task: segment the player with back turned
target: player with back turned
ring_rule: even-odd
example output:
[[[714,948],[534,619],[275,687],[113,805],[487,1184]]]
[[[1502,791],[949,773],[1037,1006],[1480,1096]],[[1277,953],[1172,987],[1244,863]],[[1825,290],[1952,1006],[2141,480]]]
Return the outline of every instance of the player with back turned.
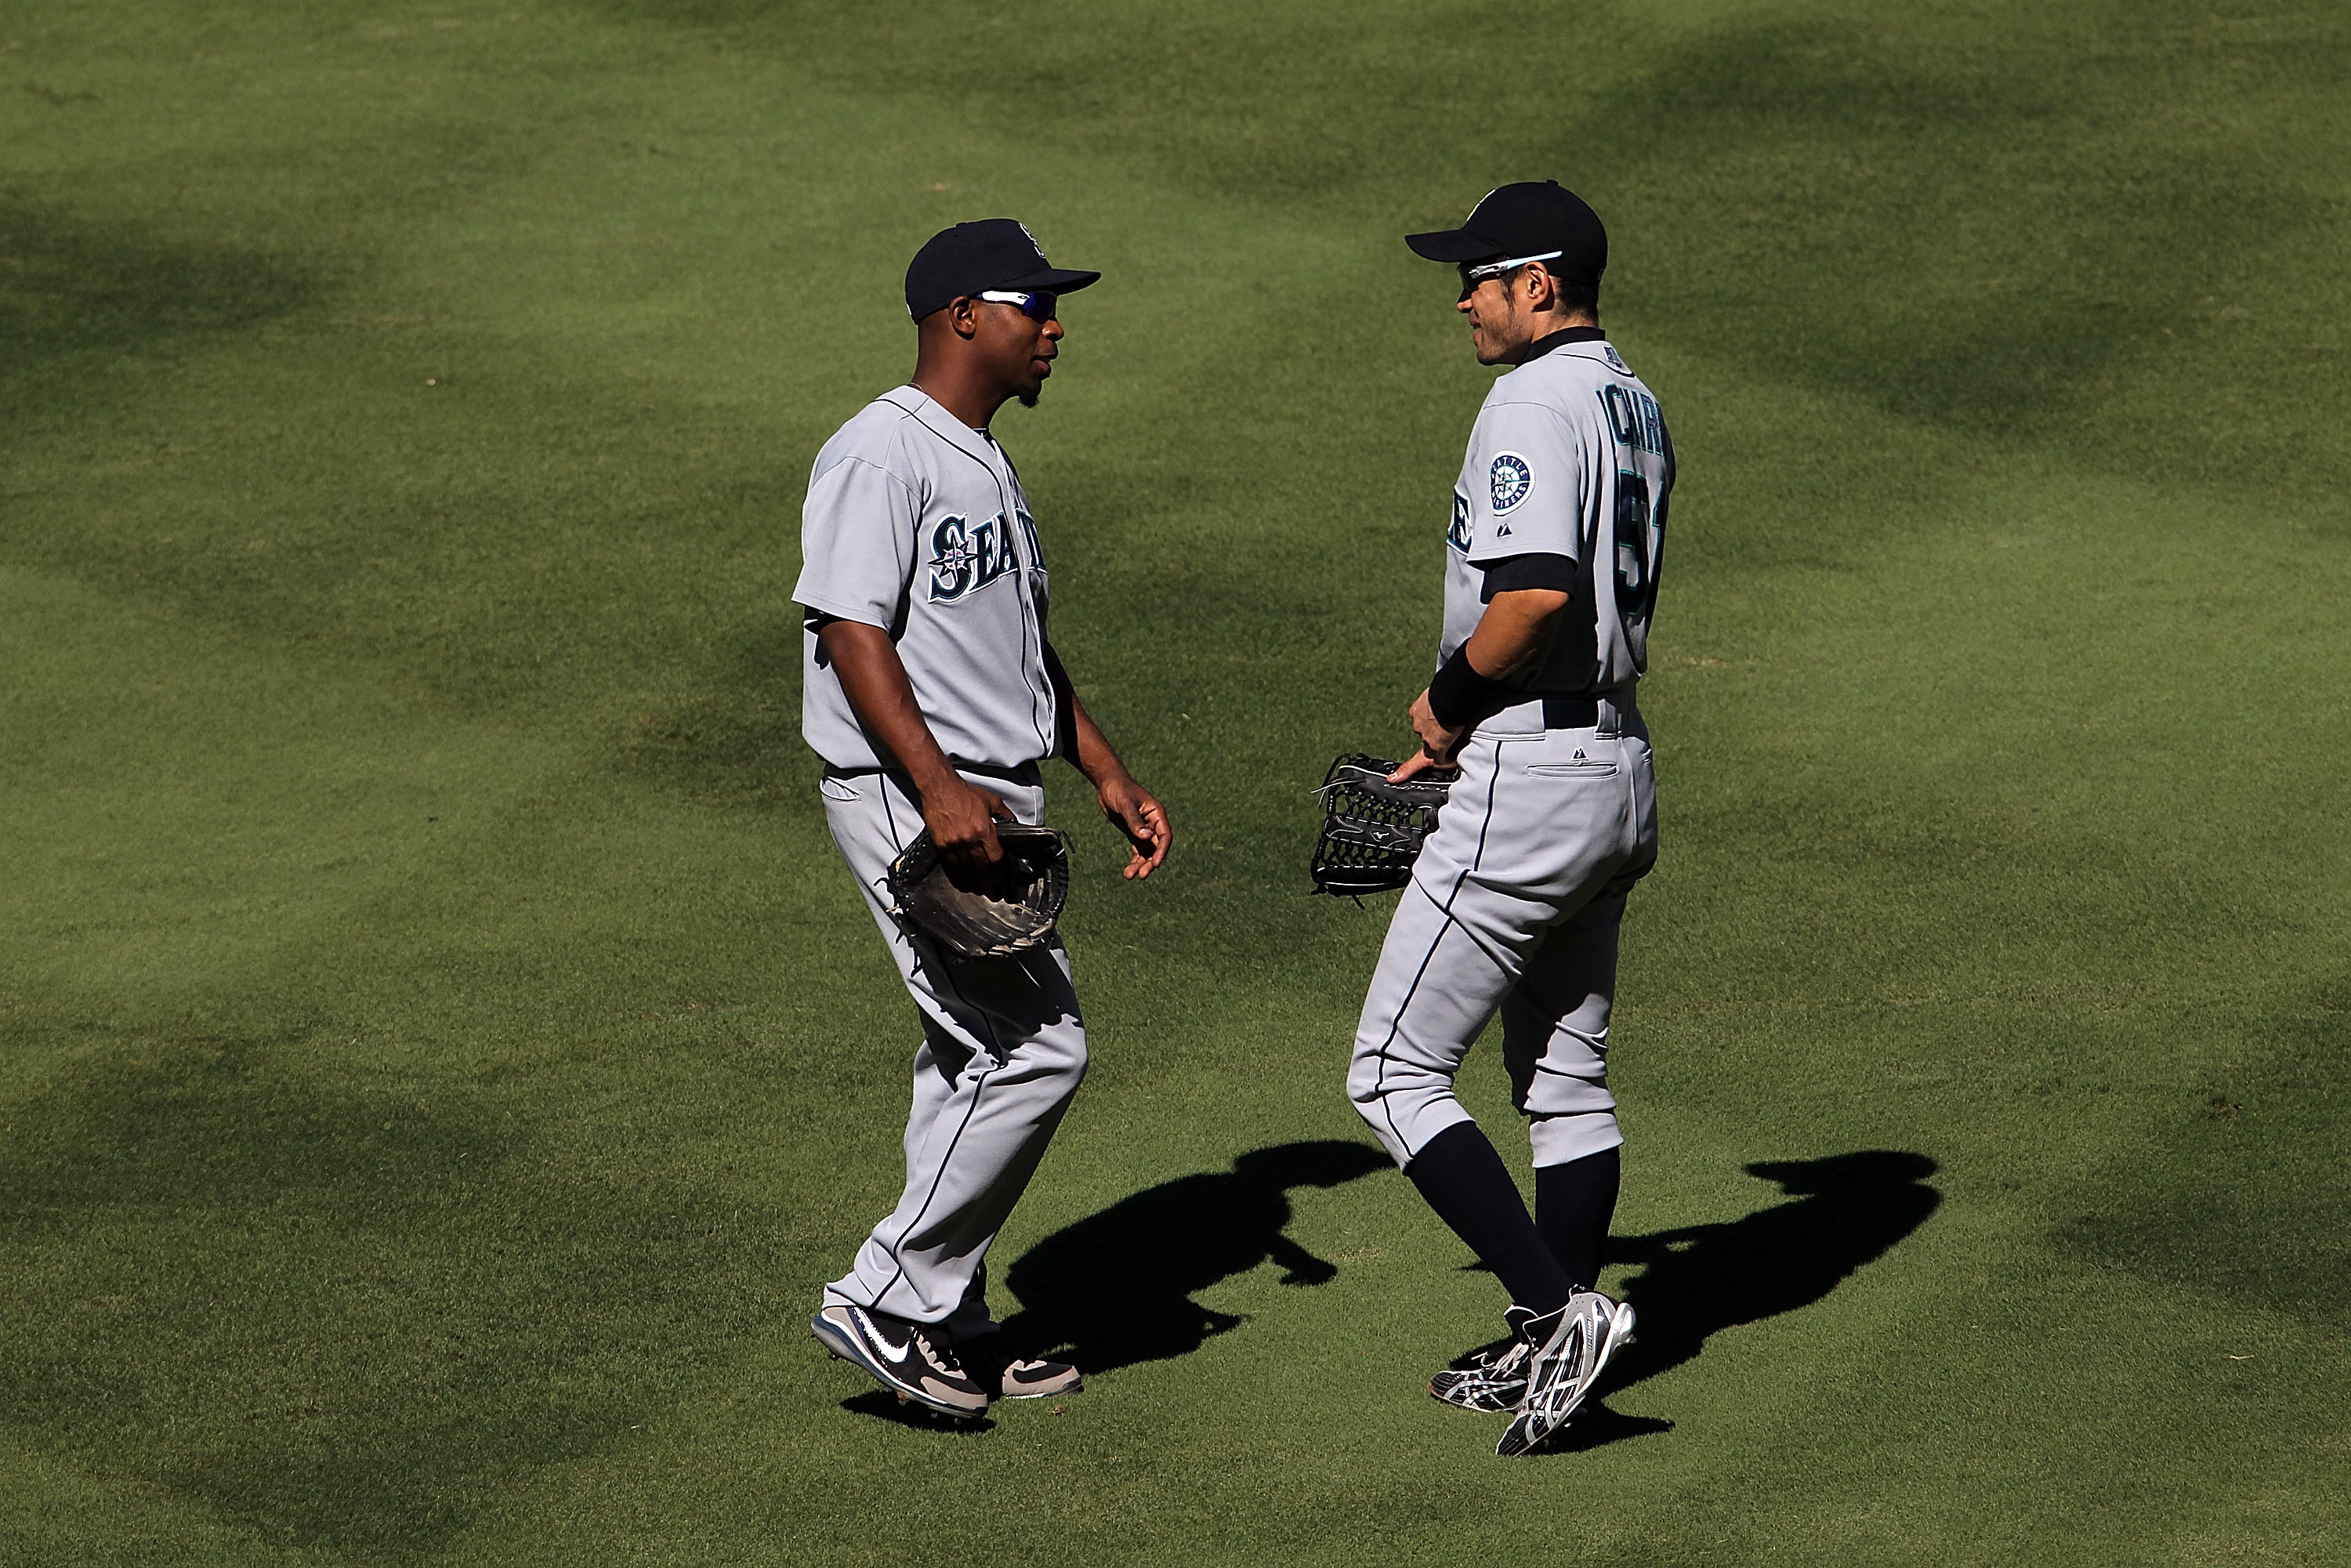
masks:
[[[802,517],[805,566],[793,595],[806,613],[803,733],[826,764],[820,784],[829,825],[915,1003],[925,1040],[915,1054],[902,1197],[861,1246],[849,1273],[827,1285],[811,1332],[898,1395],[955,1417],[977,1416],[992,1399],[1065,1393],[1079,1385],[1076,1369],[1005,1352],[985,1298],[985,1255],[1042,1155],[1084,1072],[1088,1051],[1066,952],[1057,938],[1008,956],[964,957],[891,908],[890,865],[925,831],[944,862],[979,880],[1006,859],[998,822],[1040,823],[1045,804],[1039,763],[1055,754],[1074,762],[1133,849],[1125,875],[1140,879],[1162,864],[1172,839],[1165,809],[1131,776],[1077,697],[1049,638],[1048,580],[1038,528],[1018,475],[988,425],[1007,400],[1034,405],[1062,338],[1058,297],[1093,284],[1099,273],[1052,268],[1027,228],[1008,218],[956,225],[925,244],[906,273],[905,303],[918,328],[914,376],[859,412],[820,452]]]
[[[1599,217],[1574,193],[1545,181],[1501,186],[1481,200],[1460,228],[1407,236],[1416,255],[1460,267],[1459,301],[1480,363],[1510,368],[1493,382],[1472,431],[1447,526],[1439,669],[1408,712],[1423,749],[1391,776],[1399,781],[1444,763],[1460,769],[1392,922],[1358,1027],[1349,1076],[1350,1097],[1409,1179],[1510,1291],[1508,1346],[1431,1382],[1433,1395],[1466,1408],[1514,1412],[1497,1453],[1527,1453],[1565,1424],[1633,1329],[1633,1311],[1593,1289],[1618,1190],[1620,1131],[1606,1082],[1607,1033],[1626,894],[1656,858],[1655,789],[1647,733],[1634,701],[1656,591],[1675,455],[1657,402],[1601,332],[1596,305],[1607,244]],[[1454,1079],[1470,1046],[1499,1009],[1514,1105],[1529,1120],[1538,1198],[1532,1218],[1496,1149],[1455,1095]]]

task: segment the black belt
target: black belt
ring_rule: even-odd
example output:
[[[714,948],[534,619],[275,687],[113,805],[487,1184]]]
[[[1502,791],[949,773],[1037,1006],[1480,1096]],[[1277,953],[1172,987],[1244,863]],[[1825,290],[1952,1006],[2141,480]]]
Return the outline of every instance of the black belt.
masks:
[[[1024,787],[1039,787],[1041,783],[1041,772],[1035,760],[1012,767],[971,762],[950,757],[949,763],[958,773],[977,775]],[[904,777],[899,769],[876,766],[847,768],[827,763],[822,770],[824,777],[844,780],[883,774]]]
[[[1570,695],[1552,695],[1541,697],[1543,723],[1546,729],[1592,728],[1597,727],[1599,716],[1599,699],[1593,694]]]

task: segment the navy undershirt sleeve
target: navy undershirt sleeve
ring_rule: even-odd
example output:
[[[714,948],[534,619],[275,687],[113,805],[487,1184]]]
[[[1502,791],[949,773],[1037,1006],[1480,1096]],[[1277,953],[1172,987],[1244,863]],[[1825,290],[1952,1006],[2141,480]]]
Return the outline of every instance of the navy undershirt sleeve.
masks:
[[[1577,581],[1578,563],[1571,557],[1554,553],[1532,553],[1505,558],[1485,567],[1480,602],[1489,602],[1498,592],[1544,589],[1573,594]]]

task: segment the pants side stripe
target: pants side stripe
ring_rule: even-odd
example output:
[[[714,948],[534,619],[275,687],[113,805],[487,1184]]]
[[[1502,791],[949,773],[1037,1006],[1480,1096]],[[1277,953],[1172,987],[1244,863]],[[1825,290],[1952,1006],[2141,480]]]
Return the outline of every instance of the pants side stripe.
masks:
[[[932,1185],[914,1219],[893,1239],[889,1249],[895,1270],[876,1297],[885,1296],[904,1276],[905,1267],[901,1249],[906,1236],[916,1230],[935,1198],[960,1140],[976,1113],[988,1078],[996,1068],[984,1069],[975,1084],[966,1115],[935,1167]],[[932,967],[933,976],[953,994],[956,1000],[979,1019],[992,1052],[1000,1064],[1006,1055],[982,1009],[972,1008],[949,978],[943,963]],[[904,844],[896,827],[887,777],[877,779],[893,847],[903,853]]]
[[[1442,921],[1392,1019],[1391,1027],[1378,1051],[1379,1067],[1375,1076],[1374,1095],[1399,1145],[1405,1142],[1384,1095],[1384,1073],[1390,1059],[1390,1049],[1401,1027],[1402,1020],[1418,989],[1447,931],[1457,923],[1449,910],[1470,873],[1480,866],[1494,809],[1494,799],[1499,774],[1499,746],[1496,770],[1489,781],[1489,793],[1476,852],[1470,865],[1458,873],[1443,904],[1438,906]],[[1420,891],[1416,880],[1411,885],[1413,891]]]

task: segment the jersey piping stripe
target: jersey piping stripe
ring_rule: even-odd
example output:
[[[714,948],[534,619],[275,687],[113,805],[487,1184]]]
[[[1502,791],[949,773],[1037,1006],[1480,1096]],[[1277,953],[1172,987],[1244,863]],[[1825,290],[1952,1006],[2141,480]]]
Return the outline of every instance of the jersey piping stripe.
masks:
[[[1056,734],[1049,740],[1042,724],[1037,720],[1037,700],[1040,695],[1032,685],[1032,726],[1037,729],[1040,745],[1046,747],[1045,756],[1052,756],[1059,744],[1066,742],[1074,751],[1075,737],[1063,737],[1058,734],[1060,712],[1058,694],[1053,687],[1049,669],[1044,696],[1054,716]],[[1043,662],[1043,651],[1047,643],[1046,611],[1038,605],[1032,592],[1029,600],[1029,620],[1033,620],[1039,646],[1040,666]],[[1030,553],[1029,570],[1043,571],[1041,546],[1031,517],[1028,528],[1020,530],[1027,538]],[[1025,498],[1025,491],[1008,451],[990,439],[990,443],[1011,476],[1015,487]],[[1016,515],[1007,527],[1017,524],[1021,514],[1016,507]],[[1024,633],[1029,623],[1024,620]],[[1026,656],[1026,645],[1024,642],[1024,661]]]
[[[946,446],[983,468],[996,489],[1008,534],[1018,532],[1017,510],[1004,492],[1003,480],[986,461],[937,431],[917,412],[892,400],[885,394],[880,401],[890,402]],[[1032,596],[1024,596],[1022,617],[1022,664],[1024,679],[1029,658],[1029,634],[1038,616]],[[1038,690],[1030,684],[1032,727],[1036,729],[1043,756],[1051,756],[1054,747],[1037,715]],[[1040,649],[1044,632],[1041,624],[1034,626]],[[1033,559],[1027,563],[1027,570],[1037,570],[1040,563]],[[1052,702],[1050,679],[1045,695],[1049,706]]]
[[[842,464],[853,464],[874,472],[908,493],[911,497],[914,488],[905,480],[884,466],[855,454],[850,454],[838,458],[832,467],[828,467],[811,477],[820,478]]]
[[[931,1186],[914,1218],[894,1237],[888,1249],[894,1266],[893,1273],[879,1292],[870,1310],[882,1311],[879,1302],[904,1277],[905,1268],[901,1249],[907,1236],[916,1231],[936,1197],[955,1152],[976,1113],[989,1077],[1003,1064],[1005,1055],[991,1028],[986,1028],[985,1014],[965,999],[941,966],[934,971],[935,976],[954,996],[956,1001],[978,1016],[986,1030],[992,1059],[998,1064],[983,1071],[975,1082],[966,1113],[940,1159]],[[877,779],[893,850],[903,852],[904,845],[897,828],[890,780],[884,776]]]
[[[983,468],[996,489],[1008,533],[1017,531],[1017,510],[1004,492],[1002,479],[986,461],[935,429],[918,411],[891,399],[885,394],[880,401],[888,402],[944,444]],[[1029,638],[1032,622],[1038,621],[1033,597],[1024,597],[1022,619],[1022,666],[1025,674],[1029,656]],[[1033,684],[1030,688],[1032,728],[1036,730],[1045,756],[1052,755],[1053,747],[1037,716],[1038,693]],[[1009,455],[991,441],[990,444],[1005,460],[1008,469],[1011,467]],[[1043,628],[1040,622],[1034,627],[1040,651],[1043,640]],[[1040,562],[1033,559],[1028,564],[1028,570],[1039,570]],[[1052,701],[1049,678],[1046,699],[1049,704]]]
[[[1374,1084],[1374,1095],[1381,1100],[1382,1111],[1399,1146],[1406,1143],[1402,1133],[1395,1125],[1392,1108],[1385,1098],[1384,1074],[1391,1057],[1389,1050],[1401,1028],[1403,1019],[1447,932],[1458,923],[1449,910],[1470,873],[1480,866],[1494,810],[1495,793],[1500,771],[1498,747],[1497,767],[1489,781],[1484,818],[1480,827],[1478,846],[1470,864],[1458,873],[1443,904],[1437,905],[1443,919],[1392,1019],[1391,1026],[1378,1053],[1380,1064]],[[1420,891],[1416,879],[1412,884],[1413,891]]]
[[[970,1104],[940,1161],[930,1189],[913,1220],[898,1233],[888,1248],[894,1266],[893,1273],[876,1297],[885,1297],[904,1276],[905,1269],[901,1249],[906,1236],[917,1229],[937,1195],[946,1169],[962,1137],[977,1109],[978,1100],[994,1068],[984,1070],[974,1085]],[[893,849],[902,853],[905,846],[896,826],[890,782],[885,775],[878,779]],[[1000,1063],[1003,1054],[991,1029],[987,1031],[992,1057]],[[960,1002],[968,1007],[941,967],[935,974]],[[871,1310],[881,1311],[877,1299]]]

